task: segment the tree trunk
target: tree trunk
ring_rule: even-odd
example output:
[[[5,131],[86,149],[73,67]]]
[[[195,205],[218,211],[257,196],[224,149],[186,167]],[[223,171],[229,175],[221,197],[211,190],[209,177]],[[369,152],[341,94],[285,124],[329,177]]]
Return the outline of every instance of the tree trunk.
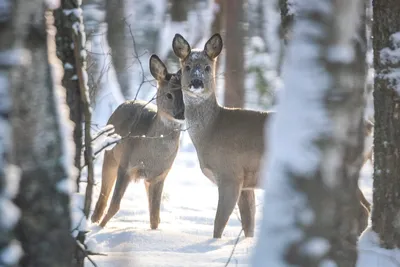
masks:
[[[231,107],[243,107],[245,102],[244,95],[245,97],[244,82],[245,77],[244,62],[244,35],[245,37],[244,28],[244,13],[243,0],[224,0],[225,23],[226,31],[224,44],[225,43],[226,56],[225,61],[225,83],[224,102],[224,106]]]
[[[100,82],[108,67],[104,66],[103,58],[103,54],[107,54],[107,51],[94,51],[93,47],[98,40],[103,38],[101,30],[105,20],[105,0],[83,0],[82,2],[83,18],[85,26],[87,53],[88,51],[87,60],[88,64],[87,65],[88,80],[89,94],[93,107],[95,106],[98,95],[101,90]],[[100,13],[103,16],[99,16]]]
[[[264,218],[255,254],[253,267],[263,266],[267,263],[272,266],[305,266],[310,267],[323,266],[355,266],[357,258],[356,244],[358,232],[357,218],[361,208],[357,195],[359,172],[363,161],[364,131],[364,94],[365,72],[364,52],[355,46],[354,37],[357,33],[362,5],[361,1],[333,0],[308,0],[296,10],[298,15],[293,30],[293,37],[287,49],[287,60],[283,68],[285,91],[281,96],[273,121],[266,125],[266,134],[270,134],[267,144],[268,150],[268,162],[264,170],[267,179],[264,204]],[[320,5],[332,7],[332,10],[320,9]]]
[[[77,185],[77,192],[79,192],[80,170],[82,165],[81,161],[82,147],[82,125],[83,117],[81,96],[78,78],[76,61],[74,55],[73,32],[73,24],[77,22],[73,13],[66,10],[71,10],[78,7],[75,0],[65,0],[61,2],[61,7],[57,9],[54,13],[57,30],[56,38],[57,54],[58,57],[61,61],[64,67],[64,75],[62,79],[62,85],[66,91],[66,96],[70,114],[69,117],[74,124],[74,129],[73,134],[75,146],[75,157],[74,162],[77,172],[74,178]]]
[[[400,168],[399,164],[400,160],[400,111],[399,84],[400,78],[398,71],[400,64],[398,53],[400,49],[400,0],[373,0],[373,18],[375,22],[373,25],[373,40],[375,76],[374,95],[375,118],[374,141],[374,167],[372,228],[379,236],[382,247],[390,249],[396,248],[400,248],[400,227],[399,223],[400,199]]]
[[[25,253],[20,264],[27,267],[48,266],[60,267],[65,266],[71,266],[71,258],[74,242],[70,232],[71,228],[70,205],[70,170],[73,164],[73,153],[67,149],[72,146],[71,137],[72,129],[66,113],[65,99],[62,94],[64,89],[60,85],[62,68],[56,56],[54,34],[53,17],[51,12],[45,12],[45,0],[33,0],[28,3],[24,1],[17,1],[16,6],[24,6],[24,20],[18,25],[15,35],[20,36],[23,40],[21,45],[24,50],[24,58],[29,58],[22,70],[15,74],[14,78],[20,81],[17,87],[13,87],[13,114],[12,121],[16,162],[21,170],[21,177],[20,190],[15,201],[21,210],[21,219],[16,229],[16,234],[21,243]],[[28,31],[23,31],[18,27],[27,27]]]
[[[107,37],[108,43],[111,49],[111,53],[112,61],[120,88],[123,95],[127,100],[131,98],[131,75],[129,72],[135,71],[130,67],[133,63],[134,59],[130,53],[132,46],[132,44],[127,42],[126,28],[128,28],[125,16],[125,0],[106,0],[106,21],[108,26],[107,31]]]
[[[218,9],[214,15],[214,18],[211,27],[211,34],[217,33],[221,34],[225,27],[224,22],[224,0],[214,0],[214,4],[218,6]],[[220,74],[220,70],[222,62],[222,60],[217,60],[216,65],[216,70],[215,72],[217,76]],[[218,77],[215,82],[218,83]]]
[[[279,4],[281,12],[281,19],[280,36],[282,40],[284,40],[285,45],[287,45],[290,39],[293,25],[294,15],[290,9],[290,7],[288,4],[288,0],[279,0]]]
[[[13,199],[18,190],[19,176],[19,171],[16,166],[11,164],[13,162],[12,143],[12,131],[10,119],[13,103],[12,104],[11,90],[16,85],[12,78],[12,73],[19,69],[23,62],[18,60],[14,61],[9,59],[17,59],[19,55],[18,44],[21,40],[14,34],[14,30],[20,22],[22,12],[24,8],[22,5],[7,6],[7,4],[0,7],[0,12],[2,16],[0,20],[0,215],[0,266],[7,267],[15,267],[20,265],[18,264],[22,250],[20,244],[15,238],[14,229],[20,217],[20,211],[13,202]],[[7,253],[13,250],[15,253],[11,259]],[[26,31],[26,24],[19,26]]]

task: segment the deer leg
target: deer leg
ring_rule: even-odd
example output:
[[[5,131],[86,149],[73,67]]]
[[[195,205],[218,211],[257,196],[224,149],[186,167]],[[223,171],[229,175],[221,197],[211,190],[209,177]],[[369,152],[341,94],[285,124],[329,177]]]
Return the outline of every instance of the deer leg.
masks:
[[[221,238],[224,229],[229,219],[229,218],[233,211],[238,199],[240,193],[241,187],[241,183],[234,181],[230,181],[230,183],[220,183],[218,186],[218,190],[219,196],[217,210],[215,219],[214,224],[214,231],[213,238]]]
[[[359,201],[363,204],[368,211],[369,212],[371,211],[371,207],[370,207],[371,205],[365,197],[363,193],[360,189],[359,186],[357,189],[357,193]]]
[[[148,193],[149,210],[150,218],[150,226],[152,230],[157,229],[160,222],[160,211],[161,201],[164,183],[164,179],[160,180],[162,181],[158,181],[155,183],[151,183],[145,182]]]
[[[367,207],[361,202],[359,202],[359,211],[357,219],[358,221],[358,235],[362,235],[360,234],[365,230],[368,225],[369,211]]]
[[[117,179],[114,190],[112,199],[107,213],[103,219],[100,224],[101,227],[104,227],[113,216],[119,211],[120,207],[120,203],[125,192],[129,184],[130,180],[130,176],[126,169],[120,166],[118,169],[118,174]]]
[[[245,237],[253,237],[254,235],[255,221],[255,209],[256,211],[255,202],[255,195],[254,190],[242,190],[239,198],[238,205],[240,213],[242,226],[243,232],[244,230]]]
[[[103,164],[102,170],[102,174],[101,191],[93,213],[90,220],[94,223],[97,223],[101,218],[107,205],[108,199],[115,182],[117,175],[118,164],[114,159],[111,151],[105,151],[104,159]]]

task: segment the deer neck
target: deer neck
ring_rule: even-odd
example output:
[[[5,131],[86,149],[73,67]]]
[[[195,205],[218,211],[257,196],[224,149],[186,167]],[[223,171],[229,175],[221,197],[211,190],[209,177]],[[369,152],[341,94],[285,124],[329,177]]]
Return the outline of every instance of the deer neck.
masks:
[[[192,140],[195,144],[201,141],[200,139],[205,136],[212,128],[216,120],[221,109],[221,107],[218,103],[214,92],[207,98],[203,98],[194,96],[190,94],[184,93],[183,98],[185,106],[185,118],[188,130]]]
[[[173,138],[179,135],[182,127],[182,123],[176,120],[170,116],[165,114],[165,113],[158,111],[155,118],[154,122],[151,128],[151,133],[154,135],[163,135],[163,137],[168,139]]]

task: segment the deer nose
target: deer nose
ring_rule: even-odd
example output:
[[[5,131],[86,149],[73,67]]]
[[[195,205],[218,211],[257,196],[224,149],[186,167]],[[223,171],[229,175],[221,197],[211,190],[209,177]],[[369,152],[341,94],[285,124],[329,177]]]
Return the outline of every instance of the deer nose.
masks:
[[[192,85],[195,89],[196,88],[204,87],[203,81],[199,79],[196,79],[192,80]]]

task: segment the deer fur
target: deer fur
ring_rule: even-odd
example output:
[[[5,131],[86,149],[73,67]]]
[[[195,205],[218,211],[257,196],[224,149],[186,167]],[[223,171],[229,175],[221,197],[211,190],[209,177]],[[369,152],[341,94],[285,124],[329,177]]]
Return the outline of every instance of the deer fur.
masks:
[[[274,112],[261,112],[237,108],[227,108],[220,105],[216,98],[216,87],[215,80],[216,60],[223,47],[223,42],[220,34],[214,34],[206,43],[203,49],[191,49],[190,45],[180,34],[176,34],[173,40],[172,48],[175,54],[180,60],[182,75],[181,81],[183,97],[185,108],[185,118],[189,134],[196,149],[201,169],[204,175],[218,186],[218,204],[214,224],[213,238],[221,238],[223,231],[236,204],[239,208],[242,226],[246,237],[253,237],[255,224],[255,199],[254,190],[260,186],[260,165],[264,150],[264,139],[263,128]],[[358,187],[358,194],[362,211],[360,222],[361,229],[368,218],[369,204]]]
[[[173,51],[180,60],[182,72],[181,84],[185,109],[185,118],[189,134],[196,149],[202,173],[217,185],[219,197],[216,215],[214,223],[214,238],[221,238],[223,231],[236,204],[238,204],[245,236],[250,237],[254,236],[255,218],[255,199],[254,190],[259,184],[259,169],[264,148],[263,131],[264,124],[269,117],[269,113],[243,109],[222,107],[218,104],[215,93],[215,68],[216,60],[222,49],[222,37],[218,34],[213,35],[206,43],[203,50],[191,49],[189,44],[181,35],[176,34],[173,40]]]
[[[102,173],[102,179],[101,192],[91,219],[93,223],[100,221],[106,208],[108,199],[115,183],[115,186],[110,206],[100,224],[103,228],[107,223],[119,210],[121,201],[130,181],[144,178],[148,199],[151,229],[157,229],[160,221],[160,207],[164,181],[175,159],[179,146],[180,129],[184,119],[184,106],[180,84],[180,71],[170,75],[163,63],[155,54],[150,57],[150,70],[152,75],[157,81],[157,96],[156,100],[157,106],[148,102],[134,100],[123,103],[116,109],[108,120],[108,124],[113,124],[117,133],[124,139],[111,150],[105,152]]]

